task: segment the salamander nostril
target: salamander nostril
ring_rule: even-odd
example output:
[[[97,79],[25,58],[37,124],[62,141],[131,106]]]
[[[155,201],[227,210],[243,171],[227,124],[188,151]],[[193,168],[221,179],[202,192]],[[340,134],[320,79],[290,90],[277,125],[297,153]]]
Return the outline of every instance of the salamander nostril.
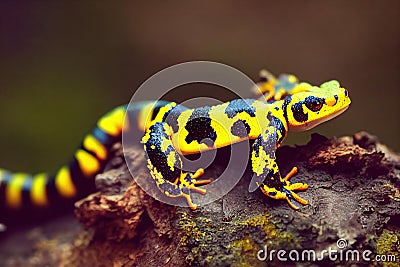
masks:
[[[344,93],[346,98],[348,96],[348,92],[345,88]]]

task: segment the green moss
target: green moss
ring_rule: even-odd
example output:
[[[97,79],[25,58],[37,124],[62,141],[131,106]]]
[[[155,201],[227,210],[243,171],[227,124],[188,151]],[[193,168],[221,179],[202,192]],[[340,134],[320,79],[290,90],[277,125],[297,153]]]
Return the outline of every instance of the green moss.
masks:
[[[262,215],[257,215],[243,222],[243,225],[248,226],[258,227],[262,229],[268,238],[269,239],[279,244],[284,243],[292,243],[294,242],[295,244],[299,243],[295,239],[290,233],[279,230],[269,219],[270,216],[267,214],[260,214]]]
[[[265,263],[258,260],[257,255],[258,251],[263,248],[261,246],[267,244],[277,248],[282,247],[287,247],[288,244],[296,244],[298,243],[290,233],[284,232],[278,229],[269,219],[269,215],[265,214],[257,215],[239,223],[246,228],[251,227],[256,227],[262,230],[265,234],[265,238],[258,240],[254,240],[247,236],[242,239],[235,240],[227,247],[231,249],[235,259],[236,259],[234,266],[264,266]]]
[[[186,258],[188,264],[203,266],[212,266],[218,263],[234,266],[264,266],[265,262],[259,261],[257,257],[258,251],[267,245],[273,248],[294,247],[298,242],[291,234],[279,229],[269,220],[270,216],[266,214],[257,215],[245,220],[237,219],[227,223],[221,220],[211,220],[195,213],[188,213],[184,211],[178,213],[179,218],[178,223],[178,227],[181,232],[180,245],[187,248],[189,254]]]
[[[382,255],[395,255],[397,259],[397,262],[384,262],[383,265],[389,267],[393,267],[398,266],[399,262],[400,255],[399,250],[400,252],[400,246],[399,241],[400,239],[398,233],[388,230],[385,229],[377,241],[376,247],[377,253],[377,254]]]
[[[187,212],[182,212],[180,217],[179,224],[179,228],[183,231],[185,235],[181,240],[181,242],[187,240],[187,237],[191,237],[195,239],[194,240],[198,241],[202,239],[205,235],[206,233],[201,231],[199,227],[197,225],[196,221],[195,221],[189,216]]]
[[[260,248],[248,237],[247,236],[243,239],[234,241],[227,247],[231,249],[233,255],[236,260],[234,264],[231,265],[234,266],[262,266],[262,262],[257,259],[257,253]]]

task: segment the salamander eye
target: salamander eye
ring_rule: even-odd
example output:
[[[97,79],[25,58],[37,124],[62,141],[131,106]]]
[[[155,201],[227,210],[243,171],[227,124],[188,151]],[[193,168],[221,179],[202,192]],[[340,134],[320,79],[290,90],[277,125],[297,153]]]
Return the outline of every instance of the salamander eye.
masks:
[[[324,103],[324,99],[315,97],[307,97],[305,101],[305,103],[308,109],[315,112],[320,110],[322,107]]]

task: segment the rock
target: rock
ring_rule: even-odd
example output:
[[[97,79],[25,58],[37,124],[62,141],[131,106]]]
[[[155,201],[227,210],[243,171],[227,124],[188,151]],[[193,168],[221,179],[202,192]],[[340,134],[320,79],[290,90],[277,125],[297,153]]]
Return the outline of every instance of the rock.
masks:
[[[328,139],[315,133],[307,145],[294,147],[284,146],[278,150],[277,155],[279,165],[283,174],[287,173],[293,166],[298,166],[299,172],[292,180],[307,182],[310,188],[306,191],[299,194],[309,201],[309,205],[303,207],[298,211],[292,210],[286,202],[269,199],[260,192],[248,193],[248,186],[252,174],[249,169],[234,189],[221,199],[193,211],[183,207],[175,207],[160,203],[143,192],[133,181],[126,184],[116,183],[112,186],[127,189],[113,191],[125,193],[111,194],[97,193],[78,202],[76,206],[77,217],[86,227],[94,229],[95,233],[91,244],[75,248],[76,260],[73,264],[92,265],[92,259],[80,256],[91,251],[94,256],[98,253],[107,254],[106,265],[122,263],[127,265],[150,266],[164,265],[179,266],[191,265],[198,266],[264,266],[265,262],[258,260],[257,254],[264,256],[259,250],[297,250],[300,254],[305,249],[312,249],[318,258],[323,250],[333,249],[338,250],[338,245],[343,247],[344,251],[355,249],[361,252],[368,249],[377,254],[384,233],[394,236],[399,236],[400,203],[399,156],[377,142],[377,138],[366,133],[359,133],[351,137]],[[135,173],[144,176],[151,181],[142,154],[136,150],[129,153],[129,157],[136,167]],[[205,171],[211,177],[217,177],[223,169],[219,165],[229,158],[229,147],[219,151],[216,162]],[[129,177],[126,167],[122,166],[97,176],[98,180],[121,180],[114,177]],[[275,255],[271,264],[279,265],[279,261]],[[326,256],[320,263],[333,263]],[[123,246],[125,253],[116,253]],[[113,190],[108,187],[106,191]]]
[[[308,183],[309,189],[298,194],[310,203],[297,211],[290,208],[286,202],[273,200],[262,194],[259,190],[250,193],[248,189],[252,173],[248,168],[241,180],[230,192],[220,199],[193,211],[185,207],[177,207],[161,203],[148,195],[132,180],[126,165],[122,163],[120,149],[105,172],[97,176],[96,183],[99,191],[77,202],[75,206],[75,215],[87,230],[77,232],[73,239],[62,240],[62,235],[50,240],[54,251],[64,251],[58,256],[47,258],[49,246],[42,245],[24,262],[31,266],[38,266],[42,263],[65,266],[256,266],[287,264],[300,256],[318,257],[318,261],[309,263],[307,258],[300,264],[308,266],[323,265],[350,265],[355,262],[340,260],[339,256],[358,251],[360,260],[357,264],[370,265],[362,257],[362,252],[371,251],[370,259],[378,253],[397,256],[397,263],[388,263],[388,266],[397,266],[399,258],[400,192],[400,155],[392,152],[372,135],[362,132],[353,136],[329,139],[315,133],[307,145],[294,147],[284,146],[277,150],[278,163],[284,175],[295,165],[300,171],[291,180]],[[133,173],[148,183],[150,190],[152,182],[146,166],[142,149],[129,149],[127,156]],[[217,177],[224,171],[230,155],[230,147],[218,151],[213,164],[206,169],[205,178]],[[336,260],[331,260],[325,251],[336,250]],[[195,194],[193,202],[199,201],[203,195]],[[288,262],[278,260],[278,255],[286,258]],[[285,254],[279,254],[278,250],[285,250]]]

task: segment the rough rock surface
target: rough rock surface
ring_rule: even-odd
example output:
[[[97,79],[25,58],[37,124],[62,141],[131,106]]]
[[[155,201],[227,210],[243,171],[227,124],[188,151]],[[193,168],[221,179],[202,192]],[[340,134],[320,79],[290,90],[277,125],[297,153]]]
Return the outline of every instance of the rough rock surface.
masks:
[[[77,230],[71,239],[48,239],[52,246],[46,250],[38,248],[24,259],[32,266],[38,266],[43,263],[70,266],[264,266],[267,262],[270,266],[282,264],[274,253],[272,260],[260,261],[256,256],[266,256],[260,249],[275,250],[286,249],[287,266],[294,265],[289,256],[289,250],[297,250],[298,254],[292,252],[291,257],[301,256],[304,249],[313,249],[320,260],[310,263],[302,261],[302,265],[348,265],[352,263],[369,266],[370,262],[362,261],[361,253],[366,250],[372,251],[371,258],[376,254],[392,254],[397,256],[397,263],[385,263],[389,266],[398,266],[400,246],[400,155],[392,152],[369,134],[362,132],[351,136],[331,140],[315,133],[307,145],[294,147],[284,146],[277,150],[278,163],[284,175],[295,165],[300,171],[291,180],[309,183],[309,189],[298,194],[310,202],[298,211],[291,209],[286,202],[269,199],[258,190],[252,193],[248,191],[251,174],[249,169],[232,191],[219,200],[193,211],[184,207],[175,207],[161,203],[148,196],[137,184],[131,181],[129,172],[118,156],[112,162],[108,170],[96,178],[96,183],[100,191],[76,203],[74,212],[87,231]],[[142,152],[134,149],[128,152],[134,174],[151,181]],[[224,163],[229,157],[229,147],[218,152],[215,163],[206,169],[205,177],[217,177],[224,169]],[[360,252],[360,262],[340,261],[339,253],[336,260],[329,259],[326,253],[321,258],[321,251],[330,249],[336,250],[344,255],[347,251],[356,250]],[[55,257],[45,257],[49,249],[61,252]],[[10,265],[20,263],[14,259]],[[338,245],[345,248],[339,250]]]

